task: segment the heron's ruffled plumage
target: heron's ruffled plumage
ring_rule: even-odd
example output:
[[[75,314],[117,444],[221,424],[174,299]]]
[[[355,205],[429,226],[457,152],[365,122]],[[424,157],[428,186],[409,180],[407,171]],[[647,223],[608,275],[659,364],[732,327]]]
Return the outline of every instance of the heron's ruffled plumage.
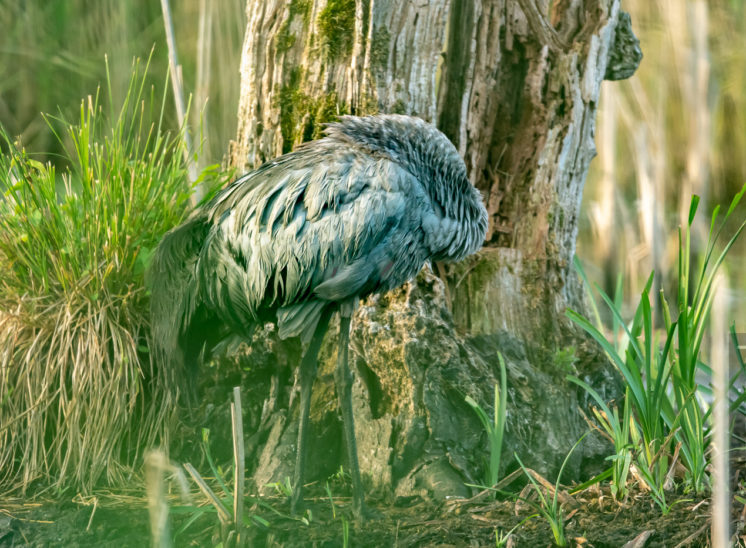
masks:
[[[478,191],[470,183],[458,152],[441,132],[419,119],[405,116],[381,115],[360,118],[347,116],[327,128],[327,137],[304,145],[233,182],[189,219],[193,226],[204,226],[202,242],[181,245],[197,252],[192,262],[180,260],[189,270],[181,291],[198,302],[237,333],[248,333],[258,321],[277,320],[282,337],[312,333],[321,310],[330,303],[344,304],[373,292],[387,291],[411,279],[428,260],[458,260],[480,248],[487,229],[487,214]],[[179,255],[172,240],[182,233],[177,229],[165,237],[157,253]],[[194,306],[172,305],[182,317],[174,320],[186,331]],[[168,303],[157,304],[160,315],[167,315]],[[173,289],[167,299],[175,300]]]

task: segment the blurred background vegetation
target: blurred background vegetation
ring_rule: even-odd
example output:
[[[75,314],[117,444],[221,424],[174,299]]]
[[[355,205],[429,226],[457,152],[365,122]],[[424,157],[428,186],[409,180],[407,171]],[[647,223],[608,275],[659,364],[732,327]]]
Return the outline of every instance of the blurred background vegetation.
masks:
[[[598,156],[592,164],[584,195],[577,253],[593,278],[611,293],[618,275],[623,275],[626,296],[638,296],[651,269],[662,274],[662,283],[670,295],[676,290],[670,287],[676,279],[677,227],[684,225],[692,193],[703,198],[693,235],[695,249],[703,249],[709,228],[709,212],[717,205],[726,206],[746,180],[746,5],[740,0],[623,0],[622,7],[631,13],[634,30],[640,40],[644,57],[638,72],[626,82],[604,82],[596,134]],[[746,325],[746,242],[740,238],[725,264],[730,284],[731,311],[741,331]],[[734,219],[729,229],[734,230],[742,219]]]
[[[168,64],[168,55],[160,2],[149,0],[48,0],[33,2],[25,0],[0,0],[0,24],[4,30],[0,38],[0,65],[3,77],[0,81],[0,122],[9,134],[19,138],[26,149],[39,155],[37,159],[55,161],[60,145],[41,116],[42,112],[70,116],[78,110],[81,98],[94,94],[98,86],[106,84],[106,68],[104,58],[108,56],[114,104],[121,104],[131,78],[133,57],[147,59],[154,48],[148,76],[158,91],[162,90]],[[186,92],[193,94],[192,127],[203,121],[201,165],[220,162],[235,132],[239,87],[239,66],[241,46],[245,29],[244,3],[240,0],[184,0],[171,3],[178,51]],[[176,129],[175,111],[172,105],[167,111],[167,124]]]
[[[677,249],[676,232],[693,192],[702,196],[701,211],[708,212],[716,204],[726,204],[746,180],[746,25],[746,8],[741,0],[623,0],[623,9],[630,12],[645,56],[639,71],[630,81],[606,83],[600,108],[597,141],[599,154],[586,187],[578,250],[590,277],[612,293],[618,274],[623,276],[626,295],[638,294],[653,267],[668,279]],[[0,23],[5,31],[0,38],[0,124],[39,160],[58,161],[60,145],[39,113],[70,114],[79,109],[79,101],[106,81],[104,55],[108,56],[113,92],[126,92],[134,56],[146,58],[155,47],[149,77],[161,87],[168,62],[160,2],[141,0],[47,0],[43,2],[0,0]],[[186,93],[192,95],[192,128],[201,127],[199,167],[222,162],[235,131],[239,84],[238,68],[245,23],[243,0],[184,0],[172,3],[176,40]],[[746,266],[746,244],[742,238],[727,264],[738,325],[746,322],[746,285],[743,274]],[[167,125],[176,126],[175,110],[169,107]],[[701,215],[700,239],[706,236],[706,215]]]

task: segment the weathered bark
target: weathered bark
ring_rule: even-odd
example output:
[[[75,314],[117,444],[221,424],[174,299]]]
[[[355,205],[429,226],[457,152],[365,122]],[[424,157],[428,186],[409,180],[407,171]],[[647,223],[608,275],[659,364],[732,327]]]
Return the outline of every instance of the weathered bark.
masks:
[[[424,489],[442,494],[464,492],[463,480],[479,481],[484,440],[477,421],[462,399],[469,393],[489,409],[499,349],[509,361],[509,416],[506,463],[517,450],[534,467],[551,474],[585,427],[577,408],[578,395],[563,379],[567,371],[604,376],[596,361],[581,358],[585,350],[563,315],[567,305],[581,306],[579,288],[572,268],[583,183],[595,151],[593,136],[600,84],[604,77],[625,77],[640,62],[627,19],[616,31],[620,17],[619,0],[567,0],[556,2],[548,19],[544,0],[479,0],[418,3],[402,0],[247,0],[248,25],[243,55],[238,138],[231,151],[232,162],[240,168],[254,167],[321,133],[323,123],[342,113],[401,112],[416,115],[437,124],[462,152],[470,178],[483,193],[491,219],[485,250],[464,263],[440,270],[445,284],[428,271],[400,291],[365,302],[353,323],[353,348],[359,375],[354,391],[362,470],[373,484],[407,494]],[[277,459],[294,445],[292,413],[277,404],[259,425],[263,447],[258,451],[254,473],[258,485],[287,476],[293,459]],[[335,439],[333,381],[322,374],[314,390],[318,436]],[[318,473],[338,466],[342,459],[325,452]],[[615,60],[607,75],[610,54]]]

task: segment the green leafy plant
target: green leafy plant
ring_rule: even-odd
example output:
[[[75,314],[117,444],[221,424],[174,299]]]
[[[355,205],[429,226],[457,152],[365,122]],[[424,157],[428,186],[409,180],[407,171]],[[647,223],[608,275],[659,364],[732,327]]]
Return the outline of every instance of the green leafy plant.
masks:
[[[233,391],[233,401],[231,405],[233,444],[234,448],[233,468],[234,474],[233,490],[229,489],[224,473],[215,463],[210,451],[209,429],[202,429],[202,450],[222,494],[218,496],[194,467],[189,463],[185,463],[184,467],[197,485],[209,504],[200,507],[188,506],[180,507],[175,510],[193,514],[176,534],[179,535],[185,532],[198,518],[207,513],[217,514],[220,526],[221,546],[243,545],[246,541],[244,528],[257,525],[266,528],[270,525],[267,520],[253,512],[244,512],[244,499],[243,430],[240,389],[236,386]],[[286,517],[265,504],[258,504],[284,517]]]
[[[345,547],[349,546],[350,540],[350,526],[349,522],[344,515],[340,515],[339,518],[341,522],[342,532],[342,546]],[[327,480],[325,485],[325,489],[330,505],[332,513],[332,519],[336,521],[337,517],[336,506],[329,481]],[[340,468],[333,474],[328,479],[344,482],[345,482],[346,478],[344,470],[341,465]]]
[[[560,483],[562,475],[569,458],[588,433],[580,437],[567,454],[560,468],[551,498],[542,488],[536,480],[532,472],[524,466],[517,454],[514,454],[519,465],[529,480],[537,495],[539,500],[538,504],[526,499],[519,499],[536,509],[541,516],[547,521],[552,531],[555,544],[561,547],[568,545],[565,534],[564,523],[564,514],[559,497]]]
[[[599,342],[606,354],[621,373],[626,385],[623,406],[623,418],[620,419],[617,407],[612,412],[597,392],[584,382],[570,375],[566,378],[582,387],[601,407],[601,412],[593,410],[599,425],[614,444],[615,452],[610,458],[613,462],[611,468],[583,485],[590,485],[611,476],[611,490],[617,500],[626,495],[630,467],[634,463],[638,473],[637,478],[642,481],[664,514],[670,510],[665,497],[666,482],[669,478],[672,434],[677,429],[677,419],[667,389],[670,383],[671,368],[668,359],[673,329],[669,330],[666,344],[661,348],[658,340],[651,330],[653,322],[649,294],[653,279],[652,273],[643,290],[631,324],[627,327],[622,318],[621,306],[622,300],[621,283],[618,282],[614,301],[599,289],[599,293],[611,312],[613,320],[612,335],[607,338],[597,308],[593,306],[597,327],[570,309],[567,315]],[[581,267],[576,263],[583,279],[587,282]]]
[[[508,546],[508,542],[515,531],[517,529],[525,523],[530,520],[538,516],[540,514],[533,514],[528,516],[522,520],[508,531],[499,530],[497,527],[494,531],[495,537],[495,542],[496,548],[504,548]]]
[[[641,434],[638,465],[646,471],[653,490],[662,491],[668,469],[668,453],[665,445],[667,429],[675,425],[674,412],[666,392],[671,372],[671,367],[668,358],[675,324],[670,327],[665,344],[660,349],[652,330],[652,309],[650,303],[649,292],[653,282],[652,273],[642,292],[638,306],[630,326],[625,325],[618,302],[612,301],[602,290],[598,291],[611,312],[616,324],[624,330],[625,340],[616,346],[606,338],[602,330],[592,324],[585,317],[570,309],[566,312],[568,317],[585,330],[598,342],[624,379],[626,386],[625,406],[631,403],[636,423],[628,432],[632,435],[636,433],[638,424]],[[624,429],[611,435],[617,437],[615,450],[622,450],[628,440],[624,440]],[[589,393],[599,403],[600,396]],[[606,414],[611,418],[614,414]]]
[[[695,195],[691,200],[687,226],[679,230],[678,286],[676,305],[677,319],[673,322],[668,303],[662,298],[664,315],[667,328],[677,327],[677,343],[671,356],[673,393],[676,405],[681,414],[680,428],[675,437],[681,444],[681,451],[686,469],[686,483],[697,493],[702,492],[707,484],[706,468],[707,464],[705,454],[708,443],[705,437],[704,417],[706,413],[696,395],[699,387],[695,376],[700,364],[699,355],[714,295],[714,284],[715,276],[729,251],[746,225],[746,220],[741,224],[716,257],[715,253],[716,245],[728,220],[736,208],[746,189],[746,184],[733,199],[724,217],[716,229],[716,224],[720,211],[719,205],[713,210],[707,244],[696,275],[692,273],[691,229],[699,204],[699,197]]]
[[[500,366],[500,387],[494,386],[494,399],[493,418],[491,419],[480,405],[470,396],[466,396],[465,400],[475,412],[487,433],[490,447],[490,456],[485,479],[489,487],[497,484],[501,459],[503,440],[507,416],[507,409],[506,405],[507,393],[506,366],[502,354],[498,352],[498,358]]]
[[[293,490],[290,478],[287,475],[284,480],[268,484],[268,487],[272,487],[278,495],[280,495],[289,498],[292,496]]]
[[[623,499],[628,493],[627,483],[633,454],[633,446],[630,436],[630,424],[631,420],[629,398],[625,398],[622,415],[620,419],[618,408],[614,405],[613,410],[609,408],[598,393],[585,382],[573,376],[567,376],[566,378],[583,388],[599,405],[600,411],[594,408],[593,412],[604,433],[614,445],[615,453],[606,459],[612,460],[611,473],[611,488],[612,496],[618,500]]]
[[[709,374],[709,368],[698,358],[712,302],[715,274],[746,224],[742,222],[715,259],[715,248],[727,221],[735,210],[746,189],[746,184],[732,201],[726,214],[718,226],[719,207],[715,208],[712,215],[708,240],[696,276],[691,274],[691,228],[700,199],[695,195],[691,202],[687,226],[679,232],[678,284],[675,319],[661,290],[665,337],[661,340],[654,331],[653,313],[649,295],[653,280],[653,273],[647,280],[631,323],[627,326],[622,317],[620,283],[614,301],[602,291],[598,291],[611,313],[614,322],[611,335],[607,336],[585,274],[577,262],[579,273],[589,291],[595,324],[573,310],[567,310],[568,317],[587,332],[598,342],[621,375],[626,384],[625,409],[629,404],[632,411],[628,430],[626,417],[620,422],[617,412],[611,412],[599,396],[590,386],[576,378],[568,378],[583,388],[601,407],[603,414],[595,413],[600,425],[615,444],[615,462],[612,468],[613,491],[618,495],[623,487],[618,482],[626,478],[627,447],[637,455],[635,462],[643,480],[650,489],[651,495],[665,514],[669,509],[665,497],[665,490],[671,477],[671,468],[680,453],[686,471],[685,484],[698,494],[708,485],[706,452],[709,444],[710,428],[705,425],[710,413],[700,396],[708,390],[696,382],[695,375],[698,368]],[[746,394],[738,394],[731,402],[731,410],[740,407],[746,400]],[[735,385],[736,377],[731,378],[731,390]],[[620,339],[617,335],[620,327],[624,335]]]

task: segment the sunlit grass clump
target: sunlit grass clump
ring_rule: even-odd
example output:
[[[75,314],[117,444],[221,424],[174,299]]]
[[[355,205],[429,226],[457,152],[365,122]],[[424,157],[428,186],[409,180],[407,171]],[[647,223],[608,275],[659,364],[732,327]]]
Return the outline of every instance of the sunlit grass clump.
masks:
[[[48,116],[48,123],[66,150],[63,162],[69,166],[61,174],[51,165],[38,163],[3,134],[0,162],[0,387],[0,487],[26,489],[32,485],[87,490],[104,479],[109,483],[121,481],[144,450],[163,441],[165,418],[173,407],[167,381],[151,368],[147,347],[147,298],[142,277],[151,252],[164,232],[182,220],[189,191],[179,135],[169,135],[161,127],[165,96],[155,97],[137,63],[124,102],[118,110],[97,95],[82,101],[79,120],[72,122]]]

